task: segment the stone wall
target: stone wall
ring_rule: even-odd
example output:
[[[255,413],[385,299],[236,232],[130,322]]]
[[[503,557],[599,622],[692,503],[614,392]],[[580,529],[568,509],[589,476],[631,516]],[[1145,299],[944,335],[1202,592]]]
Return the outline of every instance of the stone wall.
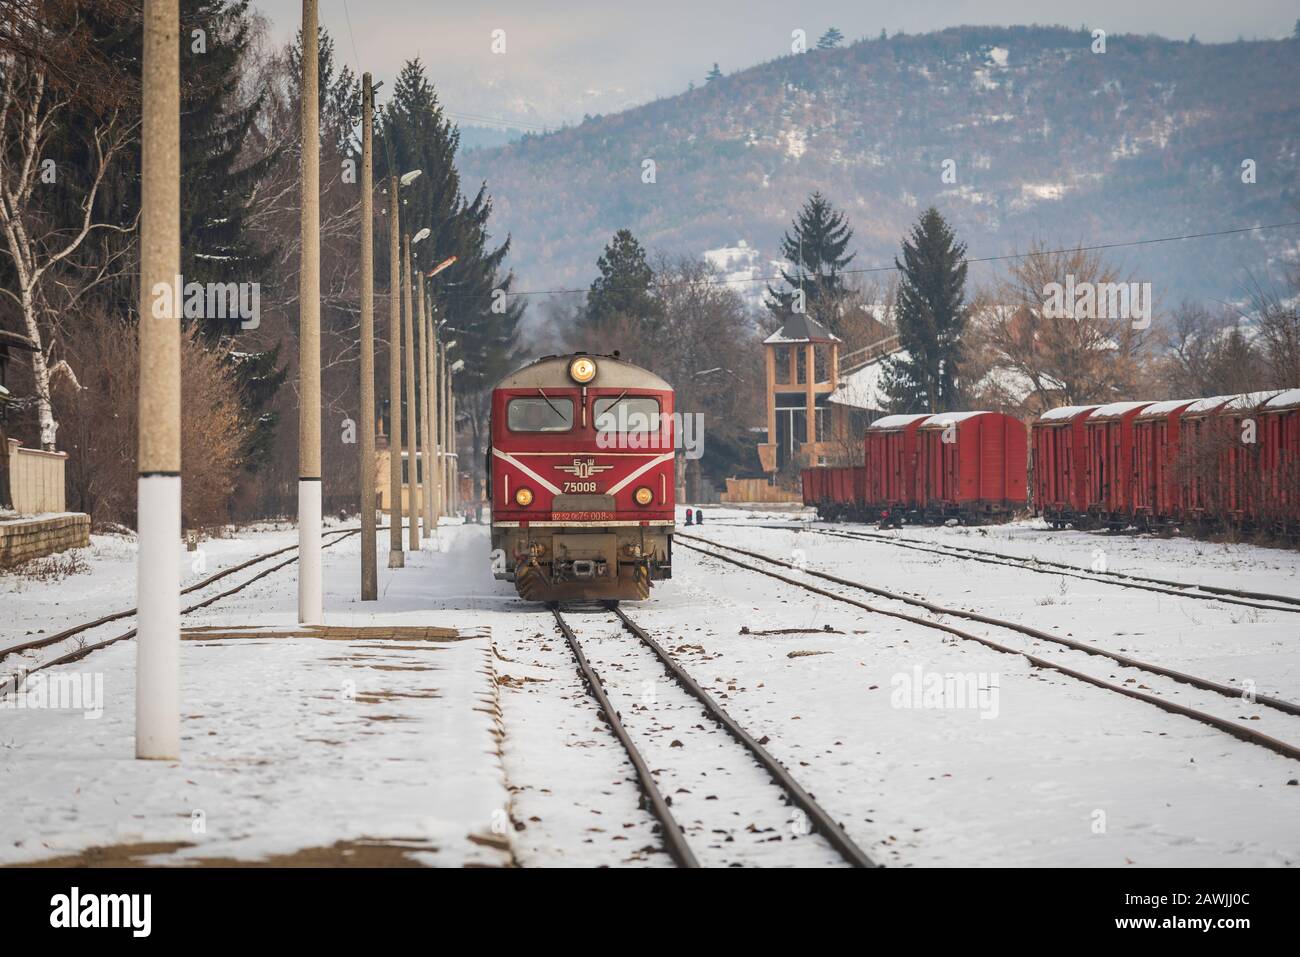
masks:
[[[90,526],[90,517],[82,513],[64,513],[34,518],[17,519],[0,522],[0,567],[7,567],[73,548],[84,547],[89,544]]]

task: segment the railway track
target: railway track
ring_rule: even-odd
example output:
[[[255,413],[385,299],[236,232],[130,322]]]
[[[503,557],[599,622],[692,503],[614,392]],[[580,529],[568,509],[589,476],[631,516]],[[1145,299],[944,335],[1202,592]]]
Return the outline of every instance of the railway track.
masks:
[[[948,608],[917,598],[799,566],[774,557],[678,531],[674,539],[684,548],[872,613],[884,615],[973,641],[997,651],[1023,657],[1036,667],[1045,668],[1208,725],[1244,741],[1255,744],[1300,762],[1300,747],[1221,716],[1113,682],[1038,655],[956,627],[945,622],[871,604],[734,557],[739,555],[841,586],[862,591],[939,615],[957,617],[999,628],[1089,655],[1108,659],[1120,665],[1235,700],[1246,700],[1247,690],[1191,675],[1027,626],[967,610]],[[1300,705],[1270,696],[1254,695],[1247,700],[1290,716],[1300,716]],[[690,541],[701,542],[710,548],[691,545]]]
[[[645,806],[656,819],[665,848],[676,864],[685,867],[712,865],[758,863],[778,845],[785,864],[801,835],[809,838],[799,848],[811,863],[843,863],[857,867],[878,866],[842,828],[761,744],[740,726],[715,699],[692,678],[669,651],[617,607],[612,610],[622,630],[636,637],[642,669],[665,670],[673,680],[674,700],[659,701],[656,693],[653,705],[630,703],[638,724],[672,731],[689,743],[675,739],[670,747],[676,755],[697,754],[724,760],[708,737],[721,728],[742,751],[729,747],[732,772],[713,763],[708,770],[684,767],[680,759],[662,774],[680,785],[673,796],[663,794],[650,765],[630,734],[606,684],[592,664],[574,628],[558,606],[550,606],[557,626],[565,638],[589,691],[632,764]],[[672,811],[674,795],[688,794],[692,813],[700,814],[693,831],[707,834],[710,842],[699,855]],[[738,805],[752,806],[756,800],[769,814],[766,828],[737,828]],[[791,823],[787,804],[801,813],[788,839],[778,831]],[[624,675],[629,671],[622,662],[611,661],[606,670]],[[700,799],[692,791],[706,788],[720,792]],[[701,711],[712,724],[712,731],[697,721]],[[615,646],[626,656],[631,653],[625,640]],[[615,698],[626,696],[626,689],[615,688]],[[765,793],[760,781],[765,775],[770,783]],[[599,647],[600,639],[588,639],[587,644]],[[676,721],[666,729],[663,720]]]
[[[73,626],[56,633],[0,649],[0,668],[11,657],[64,642],[84,633],[136,615],[135,607]],[[180,590],[182,595],[194,594],[241,571],[298,550],[299,545],[291,545],[253,557],[233,566],[221,570]],[[136,628],[107,639],[83,645],[57,657],[24,668],[23,672],[27,674],[79,660],[95,651],[135,636]],[[258,581],[298,560],[295,555],[262,570],[248,579],[182,609],[182,615],[194,612],[241,591]],[[359,528],[335,530],[324,534],[322,548],[327,548],[361,532]],[[0,695],[9,693],[18,679],[17,675],[0,673]]]
[[[1177,581],[1114,571],[1095,571],[1066,563],[944,543],[906,541],[893,536],[861,529],[834,529],[805,526],[759,525],[728,523],[728,527],[761,528],[771,530],[805,531],[834,537],[882,542],[899,547],[927,553],[1019,568],[1036,573],[1070,577],[1128,588],[1275,611],[1300,613],[1300,598],[1292,596]]]

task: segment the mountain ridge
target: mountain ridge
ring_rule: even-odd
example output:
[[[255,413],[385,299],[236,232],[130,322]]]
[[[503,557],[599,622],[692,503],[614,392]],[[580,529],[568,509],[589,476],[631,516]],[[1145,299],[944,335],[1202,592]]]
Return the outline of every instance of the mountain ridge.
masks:
[[[1092,32],[1061,27],[958,27],[922,35],[902,35],[776,58],[684,93],[494,149],[478,149],[461,160],[466,181],[486,180],[494,198],[496,227],[513,235],[512,260],[522,289],[585,286],[601,248],[616,229],[628,226],[647,247],[697,255],[745,241],[760,260],[776,258],[777,240],[811,190],[820,189],[852,220],[857,267],[890,266],[899,241],[923,208],[933,203],[950,219],[973,258],[1021,252],[1034,237],[1054,246],[1125,241],[1300,219],[1297,152],[1300,147],[1300,41],[1290,39],[1208,44],[1129,35],[1107,37],[1105,53],[1095,53]],[[1300,248],[1300,230],[1283,235],[1259,234],[1150,247],[1125,253],[1119,260],[1138,280],[1152,281],[1166,306],[1182,296],[1231,298],[1245,268]],[[1255,183],[1241,182],[1244,160],[1255,161]],[[653,161],[653,182],[643,182],[647,159]]]

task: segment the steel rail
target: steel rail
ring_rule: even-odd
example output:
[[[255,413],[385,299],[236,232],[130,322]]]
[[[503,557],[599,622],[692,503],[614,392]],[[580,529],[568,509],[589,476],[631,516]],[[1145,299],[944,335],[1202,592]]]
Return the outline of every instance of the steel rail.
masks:
[[[619,714],[611,704],[599,677],[588,661],[575,634],[554,603],[550,607],[558,627],[566,639],[590,694],[595,698],[606,722],[622,746],[635,772],[642,795],[643,806],[648,803],[649,809],[658,822],[665,849],[678,866],[692,868],[700,867],[699,863],[658,787],[648,766],[623,726]]]
[[[115,612],[92,621],[79,624],[58,633],[13,646],[0,649],[0,659],[12,654],[17,654],[54,644],[72,637],[80,633],[137,614],[135,607],[123,611]],[[296,544],[253,557],[241,563],[219,571],[196,583],[181,589],[180,594],[188,594],[202,589],[230,575],[249,567],[299,548]],[[326,531],[325,535],[340,536],[327,544],[331,545],[361,531],[359,529]]]
[[[876,541],[923,552],[1016,567],[1039,573],[1052,575],[1063,574],[1084,580],[1202,600],[1216,601],[1248,607],[1300,614],[1300,598],[1291,596],[1245,590],[1205,584],[1182,582],[1109,570],[1099,571],[1061,562],[939,542],[904,541],[896,537],[860,529],[837,529],[809,527],[728,523],[726,527],[756,527],[773,530],[806,531],[842,538]],[[1283,605],[1266,604],[1262,602],[1277,602]]]
[[[136,636],[138,630],[132,629],[123,634],[79,648],[58,657],[23,670],[22,674],[11,674],[0,676],[0,697],[14,690],[21,677],[58,665],[70,663],[81,659],[93,652]],[[296,556],[268,568],[233,587],[182,609],[180,615],[189,614],[239,592],[258,581],[298,560]],[[249,560],[225,570],[183,590],[182,594],[194,591],[249,566],[298,548],[294,545]],[[84,630],[134,614],[136,609],[115,614],[59,634],[39,643],[37,647],[49,644],[56,640],[63,640]],[[359,528],[329,532],[339,536],[323,544],[321,548],[328,548],[347,538],[361,532]],[[5,650],[0,657],[13,653]]]
[[[1087,654],[1106,658],[1126,667],[1132,667],[1232,699],[1240,699],[1246,694],[1246,690],[1156,665],[1074,639],[1063,637],[1032,627],[971,611],[945,607],[927,601],[812,569],[801,568],[788,562],[735,546],[725,545],[695,536],[678,533],[678,537],[688,538],[807,574],[842,585],[860,589],[887,599],[900,601],[938,614],[954,616],[1020,633],[1032,638],[1058,644]],[[1286,700],[1255,694],[1252,700],[1294,716],[1300,716],[1300,705]]]
[[[1231,721],[1162,698],[1118,685],[1020,649],[1016,649],[943,623],[897,611],[881,608],[715,552],[682,542],[685,548],[869,612],[891,617],[974,641],[999,652],[1020,656],[1035,666],[1055,671],[1084,682],[1155,706],[1168,712],[1188,717],[1211,726],[1243,741],[1259,745],[1290,759],[1300,761],[1300,748]],[[677,533],[676,538],[687,537],[829,580],[839,584],[878,593],[877,589],[822,573],[801,569],[780,560]],[[937,609],[921,601],[887,593],[883,596]],[[971,613],[945,609],[942,613],[983,620]],[[1098,650],[1098,654],[1119,661],[1115,655]],[[1063,644],[1066,640],[1049,636],[1049,640]],[[1257,696],[1254,700],[1264,702],[1264,698]],[[1292,707],[1287,701],[1278,703]],[[1233,697],[1242,697],[1239,690]]]
[[[746,748],[768,773],[776,784],[786,792],[791,802],[807,815],[813,826],[850,865],[857,867],[879,867],[847,834],[844,830],[768,751],[736,722],[685,670],[667,651],[621,609],[616,607],[614,611],[625,627],[651,649],[675,681],[701,704],[710,717]]]

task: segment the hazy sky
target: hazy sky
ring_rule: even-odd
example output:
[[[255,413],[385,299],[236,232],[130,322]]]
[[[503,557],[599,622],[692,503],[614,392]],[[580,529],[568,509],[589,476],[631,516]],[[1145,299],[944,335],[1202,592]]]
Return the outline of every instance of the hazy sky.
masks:
[[[320,0],[320,20],[335,37],[339,54],[355,68],[358,60],[379,79],[389,79],[408,57],[421,56],[448,109],[466,124],[474,113],[543,125],[580,120],[584,112],[605,113],[683,91],[691,80],[698,83],[715,60],[725,74],[789,52],[791,31],[802,27],[811,43],[829,26],[837,26],[849,41],[881,31],[919,33],[961,24],[1082,23],[1114,33],[1155,33],[1182,40],[1195,33],[1202,42],[1288,36],[1300,12],[1296,0],[1239,0],[1230,4],[1205,0],[1040,0],[1030,3],[1001,0],[913,0],[892,3],[852,0],[795,3],[787,0],[469,0],[444,4],[431,0]],[[289,40],[301,24],[301,0],[253,0],[253,5],[270,19],[276,39]],[[505,30],[506,53],[491,52],[492,31]]]

